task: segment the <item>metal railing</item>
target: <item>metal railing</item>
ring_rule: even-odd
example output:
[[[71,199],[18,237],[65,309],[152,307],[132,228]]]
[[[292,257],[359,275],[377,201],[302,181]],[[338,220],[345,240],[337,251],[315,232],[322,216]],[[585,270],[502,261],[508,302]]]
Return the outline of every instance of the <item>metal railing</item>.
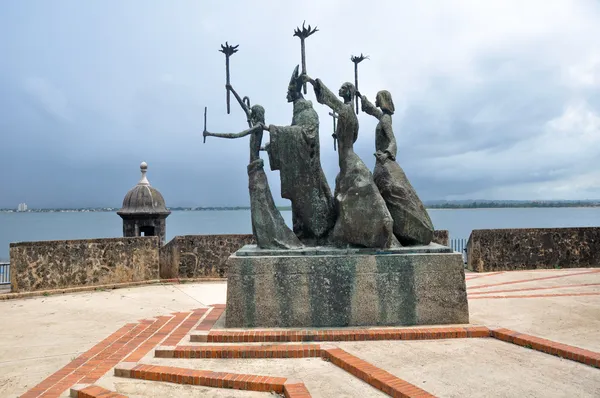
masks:
[[[463,260],[464,264],[467,264],[467,247],[468,239],[464,238],[458,238],[454,239],[450,239],[450,246],[453,250],[462,254],[463,256]]]
[[[0,285],[10,285],[11,282],[10,277],[10,263],[2,262],[0,262]]]

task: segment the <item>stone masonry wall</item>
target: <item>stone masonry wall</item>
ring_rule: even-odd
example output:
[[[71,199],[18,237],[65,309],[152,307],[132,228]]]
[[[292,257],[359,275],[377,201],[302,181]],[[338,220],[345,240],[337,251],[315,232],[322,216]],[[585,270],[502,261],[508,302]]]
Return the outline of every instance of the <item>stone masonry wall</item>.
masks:
[[[511,270],[591,267],[600,267],[600,228],[595,227],[585,228],[551,228],[529,229],[505,229],[473,230],[468,241],[467,251],[468,255],[467,268],[472,271],[481,272]]]
[[[229,256],[246,244],[256,244],[255,239],[249,234],[239,235],[201,235],[177,236],[161,248],[157,237],[139,237],[10,243],[11,283],[13,292],[22,292],[90,285],[108,284],[158,279],[213,277],[227,277],[226,262]],[[448,245],[448,231],[435,231],[434,242]]]
[[[10,243],[11,283],[13,292],[21,292],[62,288],[87,285],[96,285],[147,280],[157,279],[159,275],[159,237],[132,237],[122,238],[52,241]]]
[[[250,233],[241,235],[199,235],[177,236],[160,249],[160,260],[161,278],[227,277],[226,263],[228,257],[246,244],[256,244],[254,238]]]

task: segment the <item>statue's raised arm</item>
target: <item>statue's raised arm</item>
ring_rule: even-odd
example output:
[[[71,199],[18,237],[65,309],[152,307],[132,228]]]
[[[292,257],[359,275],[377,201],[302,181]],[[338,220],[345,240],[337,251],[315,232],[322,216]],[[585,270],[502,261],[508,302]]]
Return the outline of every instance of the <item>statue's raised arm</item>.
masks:
[[[328,106],[337,113],[339,113],[345,104],[332,92],[326,87],[320,79],[313,79],[306,75],[302,75],[302,80],[312,84],[314,89],[315,95],[318,102]]]
[[[226,89],[232,92],[234,96],[238,102],[240,106],[245,113],[246,114],[249,125],[250,125],[251,114],[251,110],[248,103],[247,105],[242,98],[240,96],[230,84],[226,84]]]
[[[383,116],[383,112],[368,100],[366,96],[362,95],[358,92],[357,93],[356,95],[361,99],[361,110],[366,113],[377,118],[379,120]]]
[[[233,139],[241,138],[260,131],[265,127],[261,124],[257,124],[257,125],[249,129],[247,129],[239,133],[211,133],[207,131],[203,132],[203,136],[209,136],[222,138]]]

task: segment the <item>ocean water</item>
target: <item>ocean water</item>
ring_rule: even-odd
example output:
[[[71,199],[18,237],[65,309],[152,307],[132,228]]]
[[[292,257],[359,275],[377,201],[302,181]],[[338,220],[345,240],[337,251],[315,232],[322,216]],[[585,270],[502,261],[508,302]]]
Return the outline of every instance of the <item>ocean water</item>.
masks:
[[[468,238],[472,229],[503,228],[533,228],[556,227],[600,226],[600,208],[504,208],[500,209],[430,209],[429,213],[436,229],[448,229],[452,238]],[[23,241],[53,240],[116,237],[122,236],[122,221],[116,213],[104,212],[66,212],[64,213],[0,213],[0,260],[7,260],[9,256],[9,243]],[[175,211],[167,218],[167,241],[177,235],[200,234],[228,234],[251,233],[250,210],[236,210],[234,211]],[[291,226],[291,211],[282,211],[283,216],[287,223]]]

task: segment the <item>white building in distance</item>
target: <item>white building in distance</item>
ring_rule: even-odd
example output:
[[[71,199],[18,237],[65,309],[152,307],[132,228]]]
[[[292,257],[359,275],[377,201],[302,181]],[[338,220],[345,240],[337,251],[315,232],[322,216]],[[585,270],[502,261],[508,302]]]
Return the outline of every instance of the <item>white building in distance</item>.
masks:
[[[28,207],[26,203],[20,203],[18,206],[17,211],[19,212],[23,212],[27,211]]]

